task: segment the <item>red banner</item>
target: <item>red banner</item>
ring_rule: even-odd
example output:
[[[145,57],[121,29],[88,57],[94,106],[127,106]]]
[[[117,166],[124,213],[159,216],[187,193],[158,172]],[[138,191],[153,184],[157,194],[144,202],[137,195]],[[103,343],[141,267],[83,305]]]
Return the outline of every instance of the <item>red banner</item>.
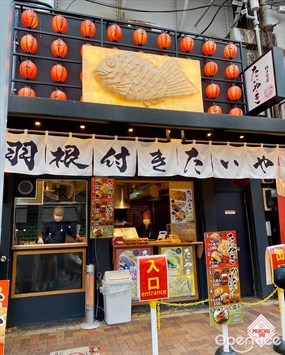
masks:
[[[6,324],[7,312],[8,303],[9,287],[9,280],[0,280],[0,317],[2,321],[0,324],[0,355],[4,355],[5,337]]]
[[[161,299],[165,299],[169,297],[168,282],[168,271],[167,260],[165,255],[156,255],[152,256],[143,256],[137,258],[138,266],[138,291],[139,301],[148,301]]]

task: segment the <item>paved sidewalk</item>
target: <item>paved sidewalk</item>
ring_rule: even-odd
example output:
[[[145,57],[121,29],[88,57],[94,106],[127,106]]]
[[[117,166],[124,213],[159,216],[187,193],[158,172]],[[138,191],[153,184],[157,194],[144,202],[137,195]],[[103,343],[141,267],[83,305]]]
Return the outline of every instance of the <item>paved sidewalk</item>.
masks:
[[[117,325],[106,325],[103,321],[98,329],[90,330],[84,330],[79,327],[82,322],[75,322],[59,326],[36,326],[19,329],[13,328],[7,330],[5,353],[7,355],[13,354],[17,355],[50,354],[50,352],[101,344],[105,346],[108,355],[152,355],[151,323],[149,311],[146,307],[144,312],[134,313],[131,322]],[[215,337],[221,333],[222,327],[210,327],[207,307],[189,307],[183,311],[174,309],[162,311],[161,320],[161,328],[158,332],[159,348],[159,355],[201,354],[206,355],[214,354],[219,346],[215,342]],[[261,314],[267,318],[276,329],[276,336],[281,334],[280,314],[277,300],[272,300],[257,306],[243,306],[243,323],[229,326],[229,337],[247,337],[247,327]],[[236,351],[246,352],[251,355],[260,354],[278,354],[273,351],[272,345],[266,345],[261,348],[257,345],[250,343],[245,346],[235,346]]]

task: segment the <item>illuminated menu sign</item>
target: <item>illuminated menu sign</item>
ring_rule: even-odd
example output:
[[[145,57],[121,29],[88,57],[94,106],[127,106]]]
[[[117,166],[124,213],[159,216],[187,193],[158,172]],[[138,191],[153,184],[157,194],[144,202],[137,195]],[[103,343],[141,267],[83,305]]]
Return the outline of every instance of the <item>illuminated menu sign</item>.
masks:
[[[230,324],[237,323],[242,321],[240,286],[239,272],[237,252],[236,231],[220,231],[218,232],[206,232],[204,235],[208,286],[209,304],[210,316],[210,325],[215,326],[219,324]]]

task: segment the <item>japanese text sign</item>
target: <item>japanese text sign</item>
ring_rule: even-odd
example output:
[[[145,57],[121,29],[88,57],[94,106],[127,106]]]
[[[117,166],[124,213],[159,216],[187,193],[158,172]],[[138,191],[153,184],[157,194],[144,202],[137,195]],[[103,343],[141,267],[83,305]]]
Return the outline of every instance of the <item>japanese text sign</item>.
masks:
[[[246,89],[248,106],[248,110],[253,114],[257,114],[283,100],[285,96],[285,78],[282,48],[274,47],[273,48],[255,61],[244,72],[244,76],[246,84]]]
[[[269,247],[266,248],[265,258],[266,278],[266,282],[269,286],[269,284],[273,284],[274,280],[273,273],[274,275],[274,270],[283,265],[285,265],[285,244],[280,244],[282,245],[277,245]]]
[[[237,252],[236,231],[220,231],[218,232],[207,232],[204,234],[207,272],[210,316],[210,325],[215,326],[219,324],[227,324],[242,322],[241,307],[240,284]]]
[[[139,301],[149,301],[161,299],[165,299],[169,297],[168,282],[168,271],[167,260],[165,255],[155,255],[151,256],[142,256],[137,258],[138,272],[138,291]]]

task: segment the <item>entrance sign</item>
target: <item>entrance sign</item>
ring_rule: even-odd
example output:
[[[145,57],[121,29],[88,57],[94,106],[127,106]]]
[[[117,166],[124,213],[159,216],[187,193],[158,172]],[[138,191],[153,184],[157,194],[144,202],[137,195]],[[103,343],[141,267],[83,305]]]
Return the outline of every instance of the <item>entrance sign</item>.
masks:
[[[283,53],[282,48],[274,47],[273,48],[254,62],[244,71],[244,75],[246,86],[247,101],[248,105],[248,110],[251,114],[256,115],[259,113],[285,99],[285,77],[283,57]]]
[[[204,235],[206,258],[207,275],[208,283],[209,304],[210,314],[210,325],[213,326],[220,324],[224,325],[238,323],[242,321],[240,285],[237,250],[236,231],[220,231],[218,232],[206,232]]]
[[[143,256],[137,258],[138,268],[138,291],[139,301],[149,301],[161,299],[166,299],[169,297],[168,282],[168,270],[167,259],[165,255],[155,255],[151,256]]]

